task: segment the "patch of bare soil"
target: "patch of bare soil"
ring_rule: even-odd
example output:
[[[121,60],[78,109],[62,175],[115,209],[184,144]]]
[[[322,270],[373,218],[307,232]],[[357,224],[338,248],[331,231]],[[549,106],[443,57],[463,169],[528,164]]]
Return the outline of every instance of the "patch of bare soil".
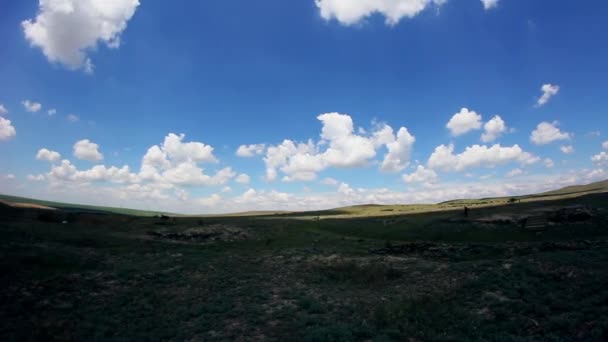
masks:
[[[19,203],[11,202],[0,200],[0,206],[8,207],[12,208],[31,209],[35,209],[54,210],[58,210],[55,208],[41,205],[28,203]]]
[[[18,208],[23,208],[28,209],[26,208],[36,209],[53,210],[57,210],[57,208],[42,205],[27,203],[12,203],[12,206]]]
[[[157,239],[175,242],[191,243],[200,244],[205,244],[217,242],[224,242],[246,240],[253,238],[253,234],[248,230],[240,227],[220,224],[215,224],[206,226],[190,228],[182,231],[166,230],[160,230],[147,232],[149,236]]]

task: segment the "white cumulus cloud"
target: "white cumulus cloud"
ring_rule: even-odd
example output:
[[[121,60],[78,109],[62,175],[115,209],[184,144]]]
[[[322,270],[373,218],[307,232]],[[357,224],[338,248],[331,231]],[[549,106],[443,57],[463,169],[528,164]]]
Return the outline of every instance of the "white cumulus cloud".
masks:
[[[367,133],[363,131],[358,134],[354,132],[354,125],[352,119],[349,115],[337,113],[324,113],[316,118],[322,122],[321,140],[317,142],[310,140],[305,143],[297,143],[287,139],[280,144],[268,146],[264,160],[266,167],[266,179],[271,181],[277,178],[279,172],[283,173],[282,181],[310,181],[316,179],[317,173],[331,167],[336,168],[348,168],[363,167],[369,165],[377,154],[377,149],[384,147],[388,150],[382,161],[380,168],[386,171],[398,171],[404,169],[409,163],[409,156],[415,139],[405,127],[401,127],[396,135],[391,127],[385,124],[380,126],[373,132]]]
[[[186,210],[190,212],[199,212],[201,203],[189,197],[189,188],[195,186],[224,186],[222,192],[231,192],[230,187],[226,186],[227,182],[236,177],[237,173],[229,166],[210,172],[201,167],[203,163],[219,163],[213,154],[213,147],[197,141],[187,142],[183,134],[169,133],[161,144],[151,146],[142,158],[139,172],[134,172],[127,164],[121,167],[101,165],[95,165],[88,169],[80,170],[67,159],[52,165],[48,173],[37,175],[29,175],[27,179],[33,181],[46,181],[52,194],[60,194],[72,200],[107,205],[106,201],[121,205],[126,201],[133,201],[133,207],[162,206],[163,210],[169,210],[166,206],[171,206],[172,210],[178,212]],[[39,158],[56,160],[57,156],[51,152],[42,150]],[[97,145],[87,140],[79,142],[80,148],[88,144],[89,150],[99,150]],[[244,182],[247,175],[241,174],[239,181]],[[94,157],[92,151],[89,157]]]
[[[602,146],[604,149],[608,149],[608,141],[606,141],[602,143]]]
[[[464,134],[472,130],[477,130],[481,128],[482,124],[482,116],[473,111],[470,111],[466,108],[462,108],[460,112],[453,115],[452,117],[446,125],[446,126],[450,131],[453,136],[459,136]]]
[[[54,165],[46,176],[53,181],[69,181],[82,183],[95,182],[100,182],[104,181],[116,183],[132,183],[137,181],[137,175],[131,172],[129,167],[126,165],[120,168],[114,166],[108,167],[101,165],[96,165],[87,170],[79,170],[68,160],[64,159],[58,165]]]
[[[523,151],[519,145],[514,145],[510,147],[502,147],[499,143],[490,147],[483,145],[475,145],[467,147],[464,152],[458,154],[454,154],[454,145],[447,146],[442,144],[436,148],[429,158],[427,165],[432,169],[437,169],[445,171],[461,171],[475,167],[493,167],[511,162],[517,162],[525,165],[537,162],[540,159],[528,152]]]
[[[440,6],[448,0],[315,0],[316,5],[320,11],[321,17],[326,20],[335,19],[345,25],[352,25],[373,14],[377,13],[385,16],[387,25],[395,25],[403,18],[413,18],[428,7],[433,5]]]
[[[410,134],[407,128],[401,127],[397,133],[396,137],[392,137],[392,141],[385,144],[388,151],[383,160],[381,167],[382,171],[395,172],[405,169],[409,165],[409,161],[412,148],[416,140],[414,136]]]
[[[539,107],[544,105],[554,96],[559,92],[560,88],[558,85],[547,84],[543,84],[541,88],[541,90],[543,94],[538,98],[536,106]]]
[[[482,134],[481,139],[484,142],[492,142],[499,138],[503,133],[507,131],[507,127],[503,119],[498,115],[496,115],[484,125],[484,133]]]
[[[4,115],[8,114],[8,111],[3,104],[0,104],[0,115]]]
[[[353,122],[351,116],[338,113],[326,113],[316,117],[323,123],[321,138],[329,143],[329,146],[323,154],[322,159],[331,166],[344,168],[361,166],[365,165],[368,161],[376,155],[375,147],[373,140],[361,135],[354,134]]]
[[[36,159],[51,162],[56,162],[60,160],[61,156],[58,152],[54,151],[44,148],[42,148],[37,152]]]
[[[87,139],[83,139],[75,143],[73,147],[73,155],[79,159],[83,160],[92,161],[99,161],[103,159],[103,154],[99,152],[99,144],[94,143]]]
[[[2,117],[0,117],[0,141],[5,141],[10,139],[16,136],[16,130],[14,126],[13,127],[11,121]]]
[[[543,145],[548,144],[555,141],[564,140],[570,140],[573,136],[569,133],[560,131],[558,127],[557,129],[558,122],[548,123],[550,122],[542,122],[536,126],[538,127],[531,133],[530,139],[534,144],[539,145]]]
[[[134,14],[139,4],[139,0],[39,0],[39,10],[35,18],[26,20],[21,23],[25,36],[31,46],[40,48],[50,62],[59,63],[72,70],[81,69],[91,73],[94,66],[87,54],[96,48],[100,42],[111,48],[118,48],[120,44],[120,36],[127,26],[128,22]]]
[[[224,184],[237,175],[230,167],[226,167],[218,171],[212,176],[205,173],[205,170],[198,165],[200,163],[218,163],[217,158],[213,155],[214,147],[200,142],[184,142],[185,134],[178,135],[170,132],[165,138],[163,144],[150,147],[142,159],[141,169],[138,176],[143,180],[182,186],[209,185],[219,185]]]

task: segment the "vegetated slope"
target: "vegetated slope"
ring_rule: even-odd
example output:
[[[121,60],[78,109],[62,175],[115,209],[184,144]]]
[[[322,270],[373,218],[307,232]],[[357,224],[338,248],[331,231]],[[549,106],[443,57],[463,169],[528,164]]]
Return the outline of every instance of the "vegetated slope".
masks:
[[[162,212],[154,211],[150,211],[122,208],[109,207],[66,203],[41,200],[0,194],[0,200],[7,202],[10,205],[15,204],[19,205],[26,204],[47,207],[68,211],[90,212],[111,213],[139,216],[152,216],[160,214]]]
[[[531,197],[552,196],[565,195],[582,194],[587,193],[604,192],[608,192],[608,180],[606,180],[583,185],[578,185],[565,187],[560,189],[537,194],[528,196]]]
[[[476,207],[487,207],[505,205],[514,200],[520,202],[529,202],[551,200],[556,200],[573,197],[578,197],[583,195],[595,193],[608,192],[608,180],[583,185],[571,186],[560,189],[542,193],[519,196],[499,197],[475,199],[457,199],[434,204],[424,204],[380,205],[370,204],[349,206],[326,210],[304,212],[288,215],[312,218],[317,217],[333,217],[337,218],[360,217],[369,217],[392,216],[449,210],[460,210],[463,206]]]

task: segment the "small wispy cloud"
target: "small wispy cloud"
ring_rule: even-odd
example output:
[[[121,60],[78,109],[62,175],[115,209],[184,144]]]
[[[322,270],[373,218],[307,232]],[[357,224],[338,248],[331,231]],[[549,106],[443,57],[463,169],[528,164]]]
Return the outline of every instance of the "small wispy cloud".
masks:
[[[80,119],[77,115],[73,114],[69,114],[67,117],[67,120],[74,123],[80,121]]]
[[[543,84],[541,88],[542,93],[543,93],[538,99],[536,105],[536,107],[540,107],[544,105],[554,96],[559,92],[560,88],[558,85],[548,84]]]
[[[42,106],[40,103],[26,99],[21,102],[24,107],[26,111],[31,112],[37,112],[41,110]]]

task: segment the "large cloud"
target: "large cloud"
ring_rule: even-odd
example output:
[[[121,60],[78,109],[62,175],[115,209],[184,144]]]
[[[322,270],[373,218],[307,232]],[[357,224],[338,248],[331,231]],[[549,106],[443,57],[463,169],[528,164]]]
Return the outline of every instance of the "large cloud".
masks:
[[[396,24],[403,18],[411,18],[417,15],[429,6],[434,5],[439,6],[448,0],[315,0],[316,6],[319,8],[321,17],[327,20],[335,19],[345,25],[352,25],[373,14],[378,13],[385,16],[387,24],[392,25]]]
[[[83,139],[75,143],[73,147],[73,153],[75,157],[82,160],[93,161],[99,161],[103,159],[103,154],[99,152],[99,144],[94,143],[87,139]]]
[[[8,140],[16,136],[16,129],[12,125],[11,121],[2,117],[0,117],[0,141],[3,141]]]
[[[150,147],[142,159],[141,169],[139,176],[144,180],[150,181],[165,182],[171,184],[183,186],[206,185],[217,185],[224,184],[236,175],[234,171],[229,167],[224,168],[220,170],[213,176],[205,174],[204,169],[197,164],[202,163],[217,163],[218,161],[213,153],[214,147],[200,142],[184,142],[185,134],[178,135],[170,132],[165,138],[163,144]]]
[[[484,167],[493,167],[511,162],[516,162],[522,164],[531,164],[540,160],[529,152],[523,151],[517,144],[510,147],[502,147],[499,143],[489,147],[484,145],[475,145],[467,147],[464,152],[458,154],[454,154],[454,145],[447,146],[442,144],[436,148],[429,158],[427,165],[432,169],[436,169],[446,171],[462,171],[470,168],[483,166]]]
[[[218,162],[213,153],[214,148],[209,145],[204,144],[200,142],[182,142],[186,135],[182,134],[178,135],[171,133],[166,136],[162,145],[162,149],[170,159],[176,162],[188,161],[199,162]]]
[[[175,190],[183,198],[187,198],[187,193],[178,187],[223,185],[236,176],[235,172],[229,167],[222,168],[212,175],[206,174],[204,169],[200,167],[198,163],[216,163],[217,160],[213,154],[213,147],[199,142],[183,142],[185,136],[169,133],[165,138],[162,144],[150,147],[142,159],[140,171],[138,173],[134,172],[126,165],[121,167],[100,165],[96,165],[86,170],[79,170],[67,159],[58,164],[51,167],[51,171],[44,175],[32,175],[31,179],[39,180],[46,179],[55,184],[101,182],[128,184],[128,191],[139,193],[144,189],[148,189],[159,195],[169,190]],[[97,161],[104,157],[98,152],[99,146],[86,139],[78,142],[74,145],[74,155],[81,159]],[[60,157],[59,153],[42,148],[37,155],[38,159],[56,162]],[[242,175],[239,180],[243,183],[245,175]]]
[[[476,130],[480,129],[482,124],[481,122],[482,116],[473,111],[470,111],[466,108],[462,108],[460,112],[453,115],[452,117],[446,125],[446,126],[450,131],[453,136],[459,136],[464,134],[472,130]]]
[[[534,144],[539,145],[543,145],[548,144],[555,141],[564,140],[570,140],[572,136],[570,133],[560,131],[557,127],[558,123],[556,122],[551,123],[547,122],[542,122],[536,126],[538,127],[531,133],[530,139]]]
[[[360,135],[354,134],[354,130],[352,118],[348,115],[336,113],[326,113],[317,117],[323,124],[321,135],[322,139],[329,142],[329,146],[323,154],[323,160],[331,166],[338,167],[352,167],[363,166],[372,158],[376,155],[375,147],[372,140]]]
[[[277,178],[279,167],[282,172],[286,174],[283,180],[288,181],[308,181],[316,178],[316,173],[326,168],[326,164],[322,157],[318,152],[317,148],[312,141],[297,144],[290,140],[284,140],[280,145],[268,147],[264,160],[266,167],[266,178],[271,181]]]
[[[392,134],[392,128],[385,126],[390,128],[391,134],[388,136],[393,137],[386,145],[388,151],[384,158],[381,167],[382,171],[395,172],[405,169],[408,165],[412,148],[416,140],[414,136],[410,134],[407,128],[401,127],[397,133],[395,138]]]
[[[83,69],[91,73],[93,66],[92,61],[87,55],[89,51],[96,48],[100,41],[110,48],[118,48],[120,44],[120,36],[139,5],[139,0],[39,0],[39,11],[35,19],[29,19],[22,22],[22,27],[26,38],[32,46],[41,48],[45,56],[52,62],[58,62],[70,69]]]
[[[279,171],[284,174],[283,181],[308,181],[316,179],[317,173],[328,168],[348,168],[363,167],[371,164],[377,153],[377,149],[384,146],[387,150],[380,167],[384,171],[401,171],[408,165],[410,153],[415,139],[405,127],[401,127],[395,135],[393,128],[385,124],[378,126],[376,130],[369,134],[355,134],[353,120],[349,115],[337,113],[325,113],[316,118],[322,122],[321,139],[317,144],[311,140],[305,143],[296,143],[290,140],[284,140],[281,144],[267,147],[264,159],[266,167],[266,178],[271,181],[277,178]]]
[[[114,166],[108,167],[101,165],[97,165],[87,170],[79,170],[68,160],[62,160],[60,164],[52,167],[50,172],[47,176],[52,180],[56,180],[82,182],[87,182],[104,181],[116,183],[130,183],[137,182],[137,175],[131,172],[129,166],[124,166],[120,168]]]

